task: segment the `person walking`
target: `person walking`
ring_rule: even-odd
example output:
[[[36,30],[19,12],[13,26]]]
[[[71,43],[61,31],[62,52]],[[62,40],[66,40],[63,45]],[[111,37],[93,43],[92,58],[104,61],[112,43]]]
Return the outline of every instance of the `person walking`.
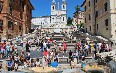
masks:
[[[31,49],[31,47],[27,41],[26,46],[26,52],[30,51],[29,50],[30,47]]]

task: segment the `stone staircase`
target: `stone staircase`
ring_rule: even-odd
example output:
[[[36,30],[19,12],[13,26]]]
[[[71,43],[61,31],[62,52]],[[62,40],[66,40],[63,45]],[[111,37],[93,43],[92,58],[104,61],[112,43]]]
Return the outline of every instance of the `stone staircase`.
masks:
[[[97,42],[102,41],[100,42],[106,41],[106,42],[110,41],[100,36],[94,36],[87,33],[79,32],[81,31],[77,32],[78,31],[72,33],[73,37],[74,39],[74,37],[79,38],[81,39],[79,40],[86,40],[86,38],[88,38],[92,41]]]
[[[68,50],[74,50],[74,46],[76,42],[72,42],[71,44],[71,42],[68,38],[61,33],[54,33],[54,35],[52,37],[54,41],[54,43],[55,41],[57,45],[61,43],[63,43],[63,40],[67,45]],[[53,44],[50,46],[53,47]]]

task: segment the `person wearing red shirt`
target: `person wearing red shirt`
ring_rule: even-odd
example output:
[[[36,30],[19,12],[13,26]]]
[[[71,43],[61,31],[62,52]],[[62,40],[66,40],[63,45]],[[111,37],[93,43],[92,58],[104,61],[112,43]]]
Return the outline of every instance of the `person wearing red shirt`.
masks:
[[[49,42],[52,43],[53,41],[52,37],[51,39],[50,37]]]
[[[66,54],[67,48],[67,44],[65,43],[63,43],[64,52],[63,53],[63,57],[65,52]]]
[[[43,53],[44,57],[47,57],[48,55],[48,51],[46,49]]]
[[[79,50],[81,50],[81,44],[80,43],[76,43],[78,51]]]
[[[1,51],[1,57],[4,57],[6,46],[6,42],[5,40],[2,44]]]

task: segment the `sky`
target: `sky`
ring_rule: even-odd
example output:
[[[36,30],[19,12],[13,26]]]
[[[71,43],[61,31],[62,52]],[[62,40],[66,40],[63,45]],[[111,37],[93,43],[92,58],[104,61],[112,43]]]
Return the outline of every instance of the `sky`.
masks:
[[[52,0],[30,0],[30,1],[32,4],[34,8],[33,12],[32,10],[32,15],[33,17],[46,16],[50,16],[51,12],[51,6]],[[67,17],[71,17],[72,19],[73,16],[74,11],[75,13],[75,6],[77,5],[81,6],[84,0],[66,0],[67,4]],[[61,5],[62,0],[55,0],[57,3],[59,1]],[[83,10],[83,8],[81,7],[82,12]]]

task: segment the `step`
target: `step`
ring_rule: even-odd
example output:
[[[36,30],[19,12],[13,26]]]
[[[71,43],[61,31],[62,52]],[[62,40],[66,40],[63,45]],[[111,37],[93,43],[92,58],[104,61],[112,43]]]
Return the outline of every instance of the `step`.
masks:
[[[54,34],[54,37],[59,37],[59,36],[63,37],[65,36],[60,34],[58,35],[59,34]]]
[[[54,36],[51,38],[64,38],[64,36],[57,36],[59,37]]]
[[[56,41],[56,43],[62,43],[63,41],[62,40],[60,41]],[[68,41],[64,41],[66,43],[70,42]]]
[[[68,50],[74,49],[76,47],[72,46],[67,46]],[[51,49],[55,47],[53,46],[51,46]],[[62,48],[63,48],[63,47],[62,46]]]

